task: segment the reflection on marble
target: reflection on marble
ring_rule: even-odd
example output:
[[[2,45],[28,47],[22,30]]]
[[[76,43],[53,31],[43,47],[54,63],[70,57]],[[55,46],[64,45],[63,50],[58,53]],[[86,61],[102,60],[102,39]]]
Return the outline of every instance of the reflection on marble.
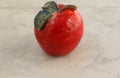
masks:
[[[57,2],[64,3],[72,3],[77,5],[78,6],[78,10],[81,14],[83,16],[85,28],[84,33],[84,35],[81,42],[77,48],[70,54],[66,56],[55,58],[57,57],[52,57],[44,53],[41,48],[39,48],[38,44],[35,39],[34,36],[33,29],[34,25],[33,23],[34,17],[38,11],[39,11],[41,6],[45,3],[45,0],[39,0],[40,1],[34,0],[25,1],[23,0],[0,0],[0,71],[0,78],[120,78],[120,34],[119,36],[120,30],[120,0],[104,0],[106,1],[100,0],[93,1],[85,0],[80,0],[75,1],[71,0],[67,1],[68,0],[56,0]]]

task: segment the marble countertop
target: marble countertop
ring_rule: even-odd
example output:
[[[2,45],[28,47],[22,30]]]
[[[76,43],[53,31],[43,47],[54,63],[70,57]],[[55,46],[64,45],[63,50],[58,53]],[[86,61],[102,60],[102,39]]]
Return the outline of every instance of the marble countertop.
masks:
[[[84,34],[80,44],[79,45],[72,53],[66,56],[62,57],[58,57],[58,58],[50,56],[44,53],[40,47],[35,39],[33,29],[34,26],[33,21],[36,14],[47,0],[0,0],[0,78],[120,78],[120,0],[87,0],[56,0],[56,2],[60,3],[71,4],[75,4],[78,8],[78,10],[81,14],[83,18],[84,22]]]

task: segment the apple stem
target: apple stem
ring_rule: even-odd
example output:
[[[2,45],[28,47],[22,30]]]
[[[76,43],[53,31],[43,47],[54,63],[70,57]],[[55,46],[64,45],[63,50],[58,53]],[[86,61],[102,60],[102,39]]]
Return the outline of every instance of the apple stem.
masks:
[[[65,10],[69,9],[72,10],[76,10],[78,8],[74,5],[66,5],[61,9],[59,10],[59,14],[60,13]]]

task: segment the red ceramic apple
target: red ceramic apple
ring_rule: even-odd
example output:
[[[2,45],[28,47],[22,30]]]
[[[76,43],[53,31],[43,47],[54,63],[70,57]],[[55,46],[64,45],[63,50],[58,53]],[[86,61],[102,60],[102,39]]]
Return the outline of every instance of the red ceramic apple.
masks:
[[[81,16],[76,10],[76,6],[72,5],[65,5],[61,4],[57,5],[54,1],[49,1],[51,2],[47,2],[42,8],[43,8],[36,16],[34,22],[35,25],[34,30],[35,36],[39,44],[45,52],[51,55],[56,56],[62,56],[67,54],[71,52],[72,52],[79,43],[81,39],[83,32],[83,21]]]

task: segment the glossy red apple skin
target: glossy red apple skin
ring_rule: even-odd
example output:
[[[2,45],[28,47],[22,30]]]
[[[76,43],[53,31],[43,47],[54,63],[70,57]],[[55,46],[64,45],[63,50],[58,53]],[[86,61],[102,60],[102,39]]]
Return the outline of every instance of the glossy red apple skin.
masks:
[[[69,10],[64,10],[64,11],[60,13],[56,12],[52,14],[54,15],[50,18],[48,20],[44,26],[45,27],[41,30],[37,30],[35,27],[34,30],[35,36],[39,44],[46,53],[51,55],[54,56],[62,56],[67,54],[73,51],[79,43],[82,37],[83,33],[83,21],[81,16],[76,10],[72,10],[68,9]],[[60,4],[58,7],[61,8],[65,5]]]

